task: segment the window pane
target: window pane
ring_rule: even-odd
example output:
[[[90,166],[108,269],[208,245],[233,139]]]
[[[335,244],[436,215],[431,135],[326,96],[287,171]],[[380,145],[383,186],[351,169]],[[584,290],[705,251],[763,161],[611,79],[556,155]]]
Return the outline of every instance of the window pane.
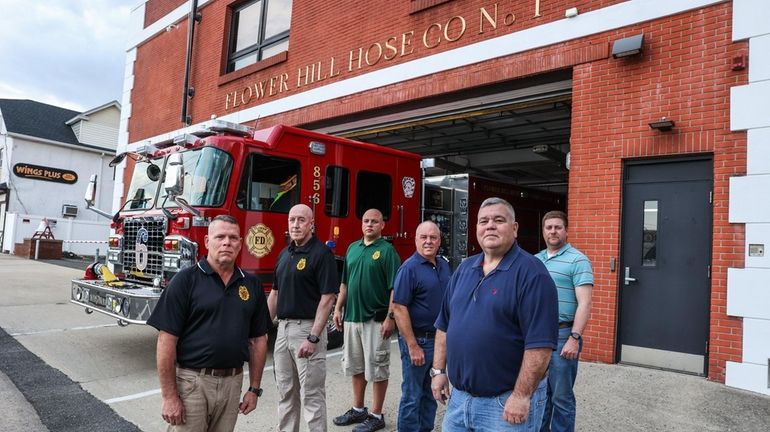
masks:
[[[384,220],[390,220],[391,200],[391,177],[385,174],[362,171],[357,174],[356,188],[356,215],[360,219],[367,210],[374,208],[380,210],[383,215]]]
[[[262,54],[261,59],[266,59],[281,52],[288,50],[288,39],[287,39],[268,47],[263,50]]]
[[[289,30],[291,17],[292,5],[292,0],[269,0],[268,6],[266,25],[264,39],[268,39],[282,32]]]
[[[658,220],[658,200],[653,201],[644,201],[643,228],[643,237],[642,266],[655,266],[657,259],[657,242]]]
[[[238,24],[235,30],[236,34],[236,40],[234,52],[236,52],[255,44],[259,43],[259,30],[261,23],[261,17],[262,1],[257,1],[236,12],[235,21]]]
[[[249,65],[256,63],[257,59],[257,54],[255,53],[241,58],[235,61],[232,70],[237,70]]]
[[[293,160],[256,154],[252,154],[245,170],[239,190],[237,200],[239,207],[252,210],[288,213],[292,206],[300,203],[300,192],[299,163]]]
[[[325,212],[328,216],[337,217],[346,217],[348,213],[349,179],[349,171],[342,167],[331,166],[326,169],[325,190]]]
[[[155,160],[138,162],[135,166],[127,195],[128,201],[126,205],[126,209],[131,210],[139,210],[152,208],[154,204],[154,200],[158,190],[160,176],[150,176],[152,170],[148,170],[149,165],[152,164],[159,168],[163,167],[165,161],[162,159],[153,159]]]

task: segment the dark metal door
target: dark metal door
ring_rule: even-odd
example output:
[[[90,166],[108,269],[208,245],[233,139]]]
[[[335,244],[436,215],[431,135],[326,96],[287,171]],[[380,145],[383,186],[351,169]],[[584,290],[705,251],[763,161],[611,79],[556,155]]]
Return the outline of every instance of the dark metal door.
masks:
[[[712,197],[713,171],[711,159],[670,160],[672,161],[630,162],[625,165],[620,278],[620,314],[619,343],[620,361],[705,375],[709,327],[710,268],[712,225]]]

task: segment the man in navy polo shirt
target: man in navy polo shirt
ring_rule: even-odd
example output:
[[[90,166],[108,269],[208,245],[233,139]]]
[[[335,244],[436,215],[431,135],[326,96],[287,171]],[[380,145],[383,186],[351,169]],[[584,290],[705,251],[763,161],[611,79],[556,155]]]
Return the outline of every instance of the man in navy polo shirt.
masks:
[[[431,370],[433,395],[440,403],[449,400],[442,427],[444,432],[465,431],[514,431],[535,430],[540,427],[546,398],[547,381],[545,377],[551,355],[557,344],[558,320],[557,294],[554,283],[543,263],[516,245],[517,225],[513,208],[506,200],[490,197],[482,203],[478,215],[476,234],[483,253],[468,258],[462,262],[453,276],[443,300],[441,311],[435,324],[437,329],[433,366]],[[455,389],[450,394],[448,380]]]
[[[398,428],[399,432],[420,431],[431,431],[434,426],[437,404],[432,395],[429,371],[433,358],[435,330],[434,323],[441,307],[441,301],[451,276],[451,270],[445,259],[437,256],[441,241],[439,227],[431,221],[426,221],[417,226],[415,238],[416,252],[402,264],[397,274],[394,286],[393,309],[399,333],[399,343],[402,365],[402,392],[398,415]]]
[[[157,366],[161,389],[163,419],[168,422],[170,431],[233,431],[238,413],[247,414],[254,410],[262,391],[260,387],[267,349],[267,334],[270,324],[268,308],[260,282],[254,277],[246,274],[234,264],[241,247],[240,231],[236,218],[221,214],[211,221],[204,241],[209,254],[194,266],[181,270],[163,292],[156,308],[147,323],[159,330],[157,349]],[[249,387],[240,403],[244,360],[249,362]]]

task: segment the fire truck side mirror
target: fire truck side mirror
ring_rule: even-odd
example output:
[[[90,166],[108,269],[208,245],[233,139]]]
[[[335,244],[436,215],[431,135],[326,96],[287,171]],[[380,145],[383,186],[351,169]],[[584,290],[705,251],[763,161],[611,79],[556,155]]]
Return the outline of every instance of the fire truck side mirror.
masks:
[[[182,154],[178,153],[174,153],[169,156],[166,168],[164,187],[166,192],[169,196],[171,198],[182,195],[184,190],[184,167]]]
[[[91,174],[89,182],[87,186],[84,198],[87,205],[87,207],[92,207],[95,202],[97,175],[95,174]]]

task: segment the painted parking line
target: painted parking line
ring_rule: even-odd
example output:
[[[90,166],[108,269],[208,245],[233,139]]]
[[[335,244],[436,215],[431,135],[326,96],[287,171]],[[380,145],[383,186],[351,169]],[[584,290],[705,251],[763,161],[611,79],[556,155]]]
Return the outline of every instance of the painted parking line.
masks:
[[[83,326],[67,328],[57,329],[49,329],[36,331],[24,332],[10,333],[9,335],[13,337],[46,334],[73,331],[87,330],[94,329],[110,327],[117,327],[118,325],[116,322],[111,324],[107,324],[88,326]]]
[[[116,403],[124,402],[139,399],[156,395],[160,393],[160,389],[156,388],[151,390],[124,396],[109,399],[102,401],[109,405]],[[326,354],[327,359],[334,357],[341,356],[342,354],[342,349],[337,349],[333,351]],[[266,366],[263,371],[273,371],[273,366]],[[397,338],[391,341],[391,345],[398,342]],[[249,371],[244,371],[244,375],[247,376]]]

